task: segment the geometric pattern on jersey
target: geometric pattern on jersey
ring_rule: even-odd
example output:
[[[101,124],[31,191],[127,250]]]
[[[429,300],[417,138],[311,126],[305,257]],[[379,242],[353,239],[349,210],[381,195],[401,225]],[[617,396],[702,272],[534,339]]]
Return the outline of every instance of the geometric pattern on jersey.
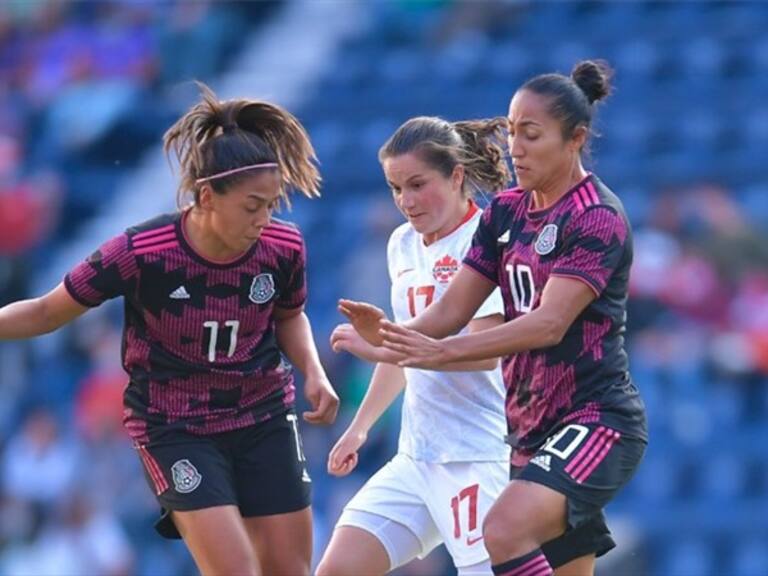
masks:
[[[444,372],[404,368],[407,384],[404,394],[398,451],[417,460],[439,463],[477,461],[504,461],[509,459],[509,447],[503,442],[507,431],[504,410],[504,386],[499,368],[492,371],[460,372]],[[480,220],[481,213],[473,203],[465,218],[458,227],[449,234],[426,246],[421,235],[407,222],[395,229],[388,242],[388,266],[392,283],[391,302],[395,320],[403,323],[423,311],[429,303],[442,297],[471,244],[474,232]],[[501,296],[497,288],[474,315],[476,319],[504,312]]]
[[[547,348],[525,351],[506,357],[503,362],[503,373],[506,386],[506,410],[511,440],[516,448],[513,464],[522,466],[560,422],[605,422],[621,432],[642,438],[646,436],[643,404],[629,376],[624,340],[629,273],[632,261],[631,231],[621,202],[598,178],[590,174],[551,206],[542,210],[533,210],[532,194],[519,188],[497,195],[485,210],[464,263],[501,287],[507,322],[538,308],[543,290],[550,276],[572,277],[583,282],[595,292],[596,297],[571,325],[559,344]]]
[[[85,306],[97,306],[108,299],[123,296],[125,313],[122,360],[130,381],[124,395],[125,425],[134,440],[144,443],[167,427],[179,427],[196,434],[208,434],[232,430],[263,421],[293,405],[295,394],[292,371],[277,346],[272,315],[274,307],[300,308],[306,300],[304,240],[296,226],[273,218],[256,243],[246,252],[230,262],[210,262],[193,249],[183,229],[188,211],[163,215],[129,229],[104,243],[99,249],[65,276],[64,284],[72,297]]]

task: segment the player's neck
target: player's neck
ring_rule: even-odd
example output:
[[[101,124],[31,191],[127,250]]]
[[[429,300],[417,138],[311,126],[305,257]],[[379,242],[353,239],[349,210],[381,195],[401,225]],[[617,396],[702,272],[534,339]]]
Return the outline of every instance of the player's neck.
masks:
[[[577,162],[570,170],[560,175],[555,175],[552,179],[536,189],[532,191],[534,210],[542,210],[548,208],[553,205],[569,191],[586,177],[588,173],[583,167],[581,162]]]
[[[460,206],[453,212],[452,216],[444,226],[437,232],[423,235],[423,240],[425,247],[451,234],[465,222],[478,209],[472,199],[468,200],[462,200]]]
[[[235,251],[225,244],[220,239],[205,222],[206,215],[192,207],[183,222],[184,230],[187,239],[192,248],[201,256],[207,260],[215,262],[226,262],[234,259],[239,256],[242,252]]]

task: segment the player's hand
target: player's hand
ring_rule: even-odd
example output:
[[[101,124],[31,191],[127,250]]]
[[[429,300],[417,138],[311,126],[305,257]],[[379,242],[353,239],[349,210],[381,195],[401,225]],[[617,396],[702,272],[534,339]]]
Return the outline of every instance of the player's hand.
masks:
[[[335,421],[339,406],[339,398],[328,379],[324,375],[315,377],[306,377],[304,385],[304,394],[313,410],[303,412],[304,421],[314,424],[322,424],[326,425],[331,424]]]
[[[383,320],[381,324],[380,334],[383,339],[384,347],[403,356],[398,362],[398,366],[428,369],[439,369],[440,366],[457,360],[449,345],[450,339],[439,340],[432,338],[398,324]]]
[[[371,362],[376,362],[381,361],[381,348],[373,346],[363,339],[351,324],[345,323],[337,326],[331,335],[330,340],[332,350],[337,353],[344,351],[350,353],[359,358]]]
[[[379,308],[371,304],[342,299],[338,303],[338,310],[348,318],[360,336],[370,344],[374,346],[381,346],[383,341],[379,333],[381,320],[386,320],[386,314]]]
[[[344,476],[353,471],[358,462],[358,452],[360,448],[367,440],[367,433],[348,428],[334,446],[329,454],[327,466],[329,474],[336,476]]]

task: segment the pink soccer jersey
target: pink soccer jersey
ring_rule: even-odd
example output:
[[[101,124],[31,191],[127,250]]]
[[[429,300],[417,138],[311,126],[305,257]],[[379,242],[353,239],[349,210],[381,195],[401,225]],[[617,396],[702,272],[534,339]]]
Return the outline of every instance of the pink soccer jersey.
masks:
[[[574,322],[559,345],[512,355],[504,359],[503,371],[506,388],[506,410],[511,436],[523,458],[512,463],[524,463],[524,457],[537,449],[560,422],[604,422],[623,432],[645,438],[642,403],[630,379],[624,343],[627,286],[632,258],[631,231],[620,200],[594,175],[589,175],[552,206],[543,210],[533,211],[531,193],[516,188],[497,196],[485,211],[464,263],[500,286],[505,304],[505,316],[508,322],[537,308],[545,285],[551,276],[563,276],[578,279],[591,288],[597,297]]]
[[[296,226],[274,219],[251,249],[231,262],[211,262],[193,250],[181,227],[187,212],[157,217],[110,240],[65,276],[65,286],[74,299],[86,306],[96,306],[113,297],[124,296],[125,310],[123,365],[130,378],[124,397],[126,429],[137,442],[147,442],[154,432],[177,426],[191,433],[208,434],[241,428],[269,418],[293,405],[295,394],[293,373],[278,349],[272,312],[274,307],[299,308],[306,300],[304,241]]]

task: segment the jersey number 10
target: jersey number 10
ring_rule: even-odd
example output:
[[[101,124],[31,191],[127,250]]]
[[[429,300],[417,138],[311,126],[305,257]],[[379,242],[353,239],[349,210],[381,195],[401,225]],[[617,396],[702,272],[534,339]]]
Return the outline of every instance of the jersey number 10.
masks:
[[[535,297],[535,288],[531,266],[524,264],[507,264],[506,269],[509,275],[509,282],[515,310],[521,313],[527,313],[532,310]]]

